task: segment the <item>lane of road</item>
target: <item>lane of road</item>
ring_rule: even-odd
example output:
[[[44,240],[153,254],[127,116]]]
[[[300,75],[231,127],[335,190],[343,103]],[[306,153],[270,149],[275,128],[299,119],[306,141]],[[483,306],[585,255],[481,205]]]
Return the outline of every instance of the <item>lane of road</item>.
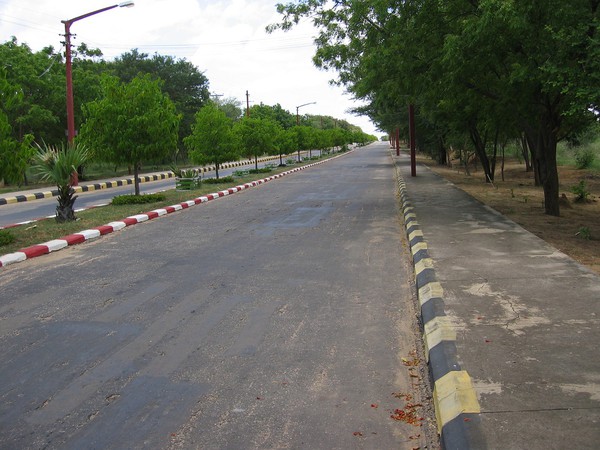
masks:
[[[421,390],[429,381],[414,351],[420,342],[411,285],[412,268],[403,238],[394,172],[386,145],[373,145],[327,163],[258,187],[112,234],[107,237],[3,269],[0,281],[0,441],[5,448],[206,448],[217,449],[312,448],[435,448],[437,443],[429,440],[434,421],[424,410],[429,401]],[[399,418],[413,417],[420,427]]]
[[[4,205],[0,205],[0,227],[34,220],[54,215],[56,207],[56,198],[53,197],[31,201]],[[133,184],[119,187],[79,193],[75,205],[79,209],[85,209],[99,205],[110,203],[113,197],[120,195],[133,194],[134,190]],[[140,189],[141,193],[152,193],[175,188],[175,179],[167,179],[152,182],[140,183]],[[231,168],[229,169],[222,169],[218,172],[220,176],[228,176],[240,168]],[[204,178],[214,178],[214,172],[208,172],[204,174]],[[263,167],[268,162],[259,162],[259,167]]]

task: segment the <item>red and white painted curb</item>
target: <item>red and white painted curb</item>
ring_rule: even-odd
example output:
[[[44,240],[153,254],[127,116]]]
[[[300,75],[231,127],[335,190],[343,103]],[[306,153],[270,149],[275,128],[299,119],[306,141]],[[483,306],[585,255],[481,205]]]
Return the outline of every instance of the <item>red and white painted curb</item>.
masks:
[[[44,243],[25,248],[17,252],[0,256],[0,267],[20,262],[57,251],[67,247],[98,238],[104,235],[118,231],[126,227],[140,223],[194,206],[251,188],[313,166],[318,165],[350,153],[349,151],[331,158],[287,171],[273,176],[234,187],[171,206],[150,211],[146,213],[127,217],[121,221],[111,222],[105,225],[86,230]]]

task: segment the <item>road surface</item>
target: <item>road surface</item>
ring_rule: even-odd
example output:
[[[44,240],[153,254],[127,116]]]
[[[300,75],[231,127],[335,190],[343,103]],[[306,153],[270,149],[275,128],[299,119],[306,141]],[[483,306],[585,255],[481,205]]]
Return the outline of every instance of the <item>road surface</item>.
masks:
[[[115,233],[89,243],[2,269],[0,280],[0,448],[120,449],[127,448],[207,449],[276,448],[339,449],[357,448],[390,449],[435,448],[425,369],[417,351],[420,346],[410,264],[399,214],[395,173],[385,144],[377,144],[258,187]]]

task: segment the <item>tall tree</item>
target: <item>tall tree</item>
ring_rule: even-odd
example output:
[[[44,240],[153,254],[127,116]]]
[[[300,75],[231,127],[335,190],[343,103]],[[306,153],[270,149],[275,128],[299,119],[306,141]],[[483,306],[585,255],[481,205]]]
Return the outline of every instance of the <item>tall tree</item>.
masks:
[[[23,135],[19,141],[16,137],[9,122],[8,115],[4,112],[14,110],[14,104],[21,104],[23,94],[22,90],[9,83],[6,79],[4,73],[0,70],[0,180],[12,184],[16,184],[20,185],[25,179],[25,172],[33,155],[33,148],[31,144],[33,141],[33,135],[29,134]]]
[[[281,128],[279,124],[273,120],[250,117],[244,118],[235,124],[235,130],[239,137],[241,142],[243,155],[249,158],[254,158],[255,162],[255,168],[258,168],[258,157],[265,154],[272,154],[276,151],[275,140],[278,133]]]
[[[195,117],[195,122],[192,126],[192,133],[184,139],[184,143],[189,150],[190,159],[197,164],[214,164],[217,180],[219,177],[219,169],[221,164],[239,159],[239,142],[237,137],[233,130],[233,122],[220,107],[213,103],[209,103],[199,110]]]
[[[49,142],[64,140],[66,124],[65,113],[65,93],[64,70],[60,56],[55,54],[53,48],[49,47],[35,53],[25,44],[19,44],[16,37],[0,46],[0,57],[7,82],[21,93],[19,99],[3,110],[7,116],[13,133],[13,137],[18,141],[22,141],[25,135],[32,134],[37,138]]]
[[[151,57],[135,49],[118,57],[110,66],[114,74],[119,77],[122,81],[127,82],[140,74],[148,74],[153,78],[162,80],[162,89],[175,104],[177,112],[182,115],[179,137],[180,149],[184,151],[183,138],[191,133],[191,126],[194,122],[196,112],[210,100],[209,82],[206,76],[195,66],[187,60],[156,54]]]
[[[82,127],[80,138],[94,149],[99,158],[118,164],[127,163],[133,167],[135,182],[135,194],[139,196],[139,184],[138,173],[140,164],[144,161],[163,159],[176,152],[180,116],[176,112],[172,101],[162,92],[160,82],[147,75],[137,76],[129,83],[122,83],[117,77],[105,76],[102,81],[103,97],[86,105],[84,109],[86,120]]]
[[[484,161],[497,140],[495,136],[526,133],[545,195],[546,214],[558,215],[558,179],[556,163],[556,143],[596,118],[600,99],[600,43],[597,32],[599,0],[576,0],[567,3],[557,0],[539,0],[532,2],[516,2],[508,0],[465,1],[417,0],[411,2],[387,0],[330,3],[324,0],[312,0],[277,5],[283,21],[268,28],[287,30],[307,16],[320,31],[316,40],[318,47],[314,60],[318,66],[338,71],[338,83],[344,85],[359,98],[369,101],[367,112],[387,129],[392,129],[393,116],[408,103],[417,103],[434,131],[444,140],[448,135],[447,130],[459,125],[464,136],[470,136]],[[482,139],[486,134],[494,139]]]

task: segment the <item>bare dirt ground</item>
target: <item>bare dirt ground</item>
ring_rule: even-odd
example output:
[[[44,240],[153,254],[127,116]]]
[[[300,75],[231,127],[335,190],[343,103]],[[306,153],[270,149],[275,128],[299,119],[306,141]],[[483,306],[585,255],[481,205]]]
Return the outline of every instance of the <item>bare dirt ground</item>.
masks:
[[[561,200],[561,218],[545,215],[543,207],[543,190],[534,186],[533,173],[527,173],[523,164],[516,161],[506,161],[504,171],[504,181],[498,166],[496,173],[496,181],[492,184],[484,182],[483,170],[474,168],[470,169],[471,175],[466,174],[464,168],[440,166],[425,156],[420,156],[419,161],[475,198],[498,211],[600,275],[600,174],[585,170],[579,170],[569,167],[559,167],[560,193],[569,201]],[[581,180],[585,180],[586,190],[590,192],[587,202],[576,202],[576,195],[571,192],[572,187],[578,185]]]

